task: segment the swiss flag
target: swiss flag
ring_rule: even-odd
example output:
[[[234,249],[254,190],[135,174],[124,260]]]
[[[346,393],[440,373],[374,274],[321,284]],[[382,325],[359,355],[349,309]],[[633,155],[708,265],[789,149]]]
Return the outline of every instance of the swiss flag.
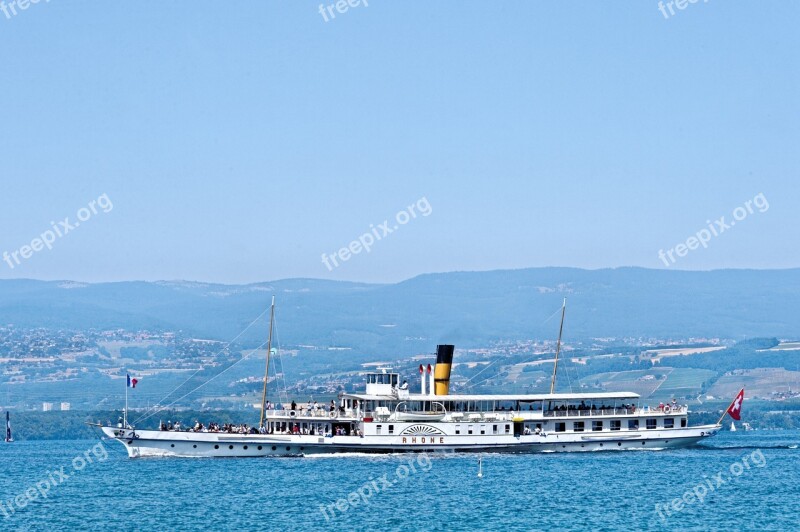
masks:
[[[728,408],[727,413],[735,420],[740,421],[742,404],[744,399],[744,389],[742,389]]]

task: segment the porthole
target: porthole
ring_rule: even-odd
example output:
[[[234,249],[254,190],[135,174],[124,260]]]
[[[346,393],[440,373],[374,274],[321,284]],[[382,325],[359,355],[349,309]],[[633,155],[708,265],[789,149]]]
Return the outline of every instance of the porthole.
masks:
[[[170,445],[172,446],[170,447],[173,447],[174,449],[175,445],[174,443]]]
[[[286,451],[290,451],[291,448],[288,446],[286,447]]]
[[[235,447],[233,445],[229,445],[229,449],[231,450]]]
[[[645,445],[647,443],[644,441],[643,440],[642,445]]]
[[[278,448],[276,446],[272,446],[272,451],[274,451]]]
[[[600,443],[599,446],[602,447],[603,447],[603,443]]]
[[[618,442],[618,446],[621,446],[621,442]]]
[[[245,444],[243,447],[244,450],[247,450],[248,448],[247,444],[246,446]]]
[[[215,449],[219,449],[219,445],[215,445],[214,447]]]
[[[262,446],[260,444],[257,448],[259,451],[262,450]]]
[[[304,447],[301,446],[299,450],[302,451],[304,450]]]
[[[195,444],[194,443],[193,448],[197,448],[197,445]]]

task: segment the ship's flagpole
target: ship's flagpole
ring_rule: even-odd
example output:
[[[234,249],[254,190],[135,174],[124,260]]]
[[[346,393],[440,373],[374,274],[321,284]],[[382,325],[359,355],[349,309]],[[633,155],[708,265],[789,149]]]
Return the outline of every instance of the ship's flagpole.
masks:
[[[129,375],[126,369],[125,393],[125,406],[123,424],[123,429],[127,429],[128,425],[127,421],[128,407],[128,387]]]
[[[554,367],[551,381],[550,394],[554,394],[556,379],[558,360],[560,351],[564,320],[565,314],[566,302],[566,298],[564,298],[562,306],[562,313],[556,352],[555,356]]]
[[[275,297],[272,295],[272,299],[270,315],[270,322],[268,338],[266,361],[266,365],[262,397],[260,419],[259,427],[263,429],[264,425],[267,391],[267,385],[269,368],[271,351],[272,336],[273,330],[274,317]]]

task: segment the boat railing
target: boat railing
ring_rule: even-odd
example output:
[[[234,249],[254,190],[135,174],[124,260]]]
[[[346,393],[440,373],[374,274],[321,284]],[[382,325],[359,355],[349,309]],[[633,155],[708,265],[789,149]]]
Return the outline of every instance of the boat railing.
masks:
[[[447,415],[447,410],[443,403],[439,402],[430,402],[431,410],[415,410],[409,408],[410,402],[402,401],[397,404],[394,411],[395,415],[400,414],[409,414],[432,415]]]
[[[614,407],[616,408],[584,409],[556,410],[548,410],[544,411],[544,417],[582,417],[605,416],[617,416],[634,414],[637,410],[632,407]]]
[[[332,411],[326,408],[320,408],[316,410],[300,409],[299,408],[295,410],[283,409],[285,410],[274,410],[268,411],[268,417],[270,414],[274,417],[303,418],[326,418],[349,417],[353,417],[357,416],[357,410],[353,409],[346,409],[342,411],[338,408]]]
[[[617,407],[611,408],[589,409],[549,410],[544,411],[544,417],[585,417],[608,416],[621,416],[637,414],[682,414],[688,411],[686,405],[661,405],[663,406],[653,408],[648,406],[642,408],[630,407]]]

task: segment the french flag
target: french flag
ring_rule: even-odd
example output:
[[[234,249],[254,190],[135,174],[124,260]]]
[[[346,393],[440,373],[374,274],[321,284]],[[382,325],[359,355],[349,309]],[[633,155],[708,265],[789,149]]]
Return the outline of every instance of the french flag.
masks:
[[[127,376],[127,387],[131,388],[135,388],[138,382],[138,379],[134,378],[132,379],[128,373]]]

